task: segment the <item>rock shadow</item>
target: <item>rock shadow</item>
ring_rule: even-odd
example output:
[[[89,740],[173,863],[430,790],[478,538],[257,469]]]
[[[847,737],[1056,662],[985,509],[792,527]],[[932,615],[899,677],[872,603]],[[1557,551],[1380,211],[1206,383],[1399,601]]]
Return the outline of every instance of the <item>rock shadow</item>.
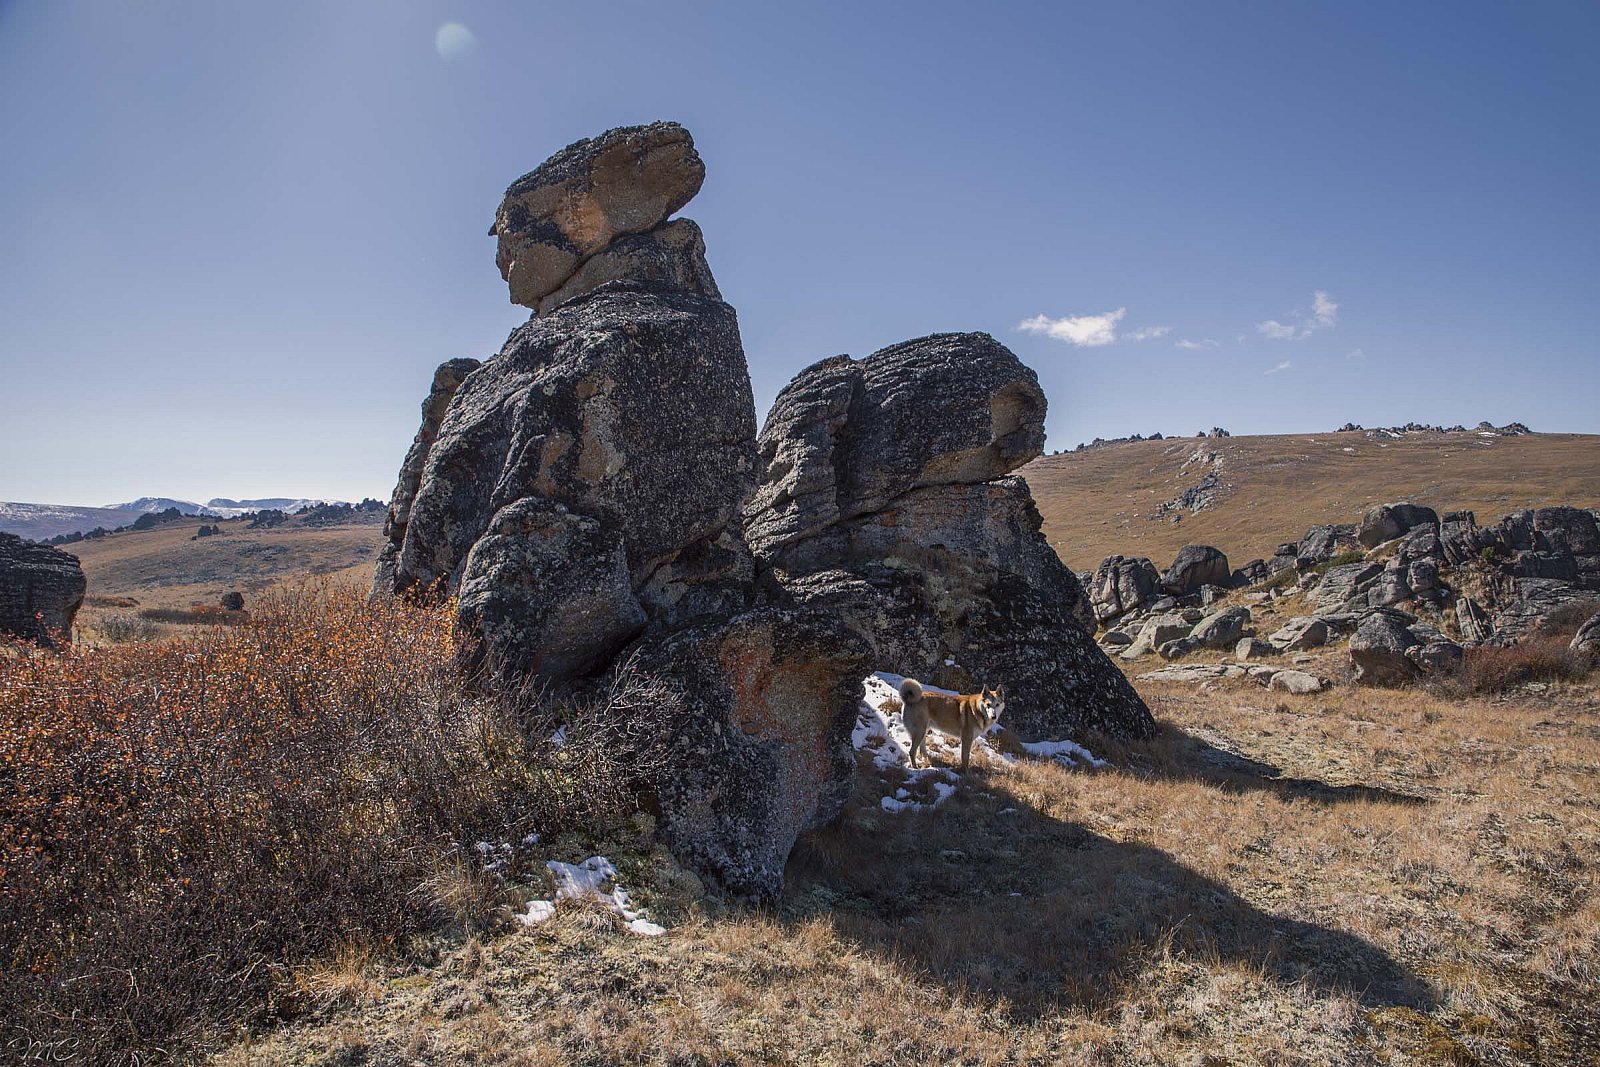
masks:
[[[1101,755],[1112,754],[1112,762],[1128,772],[1142,777],[1195,782],[1230,791],[1264,791],[1321,804],[1361,801],[1421,806],[1432,802],[1428,797],[1365,784],[1332,784],[1318,779],[1285,775],[1279,766],[1238,752],[1221,735],[1208,739],[1161,721],[1155,738],[1124,747],[1108,741],[1091,742],[1088,746]]]
[[[886,958],[911,963],[953,989],[994,997],[1012,1017],[1027,1020],[1071,1007],[1095,1013],[1119,1005],[1147,961],[1168,949],[1192,959],[1247,965],[1283,984],[1355,997],[1364,1007],[1404,1006],[1426,1011],[1437,1003],[1428,984],[1382,949],[1354,933],[1272,914],[1149,845],[1114,841],[1079,824],[1054,819],[977,773],[954,799],[927,812],[896,814],[874,809],[883,783],[865,773],[852,806],[837,826],[802,837],[789,861],[780,915],[794,922],[826,912],[842,934]],[[1263,894],[1270,897],[1276,884],[1262,881]]]

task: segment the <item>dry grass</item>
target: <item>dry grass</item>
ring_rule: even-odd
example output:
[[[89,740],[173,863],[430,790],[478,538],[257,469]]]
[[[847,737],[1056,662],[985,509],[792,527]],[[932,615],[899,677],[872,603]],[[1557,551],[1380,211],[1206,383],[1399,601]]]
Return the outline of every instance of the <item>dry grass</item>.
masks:
[[[725,910],[688,892],[664,856],[636,863],[631,878],[670,931],[657,941],[628,936],[590,910],[564,908],[544,926],[460,944],[436,967],[388,972],[382,1002],[352,1006],[237,1046],[219,1064],[388,1062],[514,1064],[595,1063],[1594,1064],[1600,1052],[1592,1005],[1600,994],[1600,703],[1594,688],[1555,686],[1538,695],[1451,700],[1427,691],[1334,690],[1308,697],[1282,696],[1245,683],[1209,689],[1145,686],[1164,729],[1152,743],[1095,746],[1116,768],[1090,774],[1041,763],[984,766],[947,804],[921,815],[889,815],[876,805],[885,788],[867,768],[842,824],[801,840],[781,907],[766,915]]]
[[[1147,555],[1164,567],[1185,543],[1213,544],[1226,552],[1234,566],[1271,555],[1278,542],[1298,538],[1313,524],[1353,522],[1372,504],[1407,499],[1445,510],[1470,509],[1486,522],[1521,508],[1560,504],[1588,507],[1600,506],[1600,436],[1555,434],[1489,439],[1470,434],[1420,435],[1389,441],[1371,440],[1358,433],[1264,436],[1136,442],[1038,459],[1022,470],[1039,505],[1047,537],[1074,570],[1091,569],[1108,554]],[[1207,470],[1205,464],[1182,465],[1198,449],[1223,456],[1219,502],[1201,513],[1158,517],[1155,508],[1198,482]]]

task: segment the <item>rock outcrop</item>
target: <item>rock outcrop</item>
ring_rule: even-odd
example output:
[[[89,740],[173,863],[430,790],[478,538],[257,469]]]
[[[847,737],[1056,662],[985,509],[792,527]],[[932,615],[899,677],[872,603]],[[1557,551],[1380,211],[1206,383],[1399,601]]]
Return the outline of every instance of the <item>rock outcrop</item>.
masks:
[[[1163,594],[1160,574],[1148,558],[1130,558],[1114,555],[1106,558],[1084,584],[1096,621],[1103,624],[1130,612],[1145,609]]]
[[[84,599],[86,580],[77,557],[59,549],[27,540],[12,534],[0,533],[0,632],[31,640],[46,646],[52,645],[55,636],[70,642],[73,620]]]
[[[698,191],[705,169],[682,127],[663,123],[617,130],[568,147],[509,188],[492,229],[512,300],[536,311],[490,361],[454,360],[438,369],[391,503],[374,595],[437,590],[455,595],[465,660],[494,677],[525,679],[577,695],[623,672],[642,671],[663,689],[651,706],[614,711],[629,716],[663,840],[682,858],[745,898],[773,900],[796,835],[837,816],[856,765],[849,738],[866,673],[877,665],[955,685],[971,679],[1008,687],[1007,723],[1025,740],[1099,729],[1127,736],[1154,728],[1147,708],[1092,640],[1093,611],[1077,581],[1045,542],[1027,484],[1010,473],[1042,450],[1045,401],[1034,374],[986,334],[940,335],[898,345],[858,362],[842,356],[807,369],[781,396],[758,443],[751,386],[734,311],[719,296],[696,224],[670,217]]]
[[[1416,665],[1407,655],[1408,650],[1422,643],[1402,620],[1390,613],[1375,612],[1362,622],[1350,640],[1348,648],[1357,681],[1369,685],[1394,686],[1409,681],[1417,671]]]
[[[1180,549],[1172,565],[1162,574],[1161,581],[1166,593],[1173,596],[1182,596],[1196,592],[1204,585],[1226,586],[1230,584],[1231,574],[1226,555],[1212,546],[1200,545],[1187,545]]]
[[[1596,614],[1583,623],[1575,634],[1569,646],[1570,652],[1592,666],[1600,666],[1600,614]]]
[[[1093,610],[1076,577],[1045,542],[1038,513],[1025,482],[1008,474],[1041,452],[1045,403],[1034,374],[987,334],[945,334],[902,343],[858,361],[841,355],[804,370],[778,397],[760,436],[761,484],[746,510],[746,538],[773,583],[786,594],[835,613],[866,640],[880,663],[903,673],[938,677],[947,661],[963,669],[948,684],[1006,685],[1008,725],[1026,740],[1099,730],[1123,735],[1147,733],[1154,727],[1147,708],[1092,641]]]

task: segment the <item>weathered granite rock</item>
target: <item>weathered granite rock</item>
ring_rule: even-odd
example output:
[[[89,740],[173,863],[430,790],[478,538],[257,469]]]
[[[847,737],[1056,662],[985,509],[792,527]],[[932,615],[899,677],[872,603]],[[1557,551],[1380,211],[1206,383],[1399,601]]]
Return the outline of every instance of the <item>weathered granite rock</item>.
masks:
[[[1063,737],[1089,730],[1142,735],[1154,727],[1146,708],[1092,639],[1095,617],[1077,578],[1049,548],[1025,481],[1005,475],[1041,452],[1045,403],[1033,372],[986,334],[945,334],[898,344],[859,361],[837,356],[809,367],[780,393],[760,435],[761,483],[745,509],[745,535],[772,586],[797,602],[832,611],[869,643],[879,667],[929,677],[949,658],[982,684],[1007,686],[1007,723],[1023,740]]]
[[[1357,533],[1358,540],[1363,547],[1371,548],[1400,536],[1414,527],[1425,524],[1438,525],[1438,515],[1432,508],[1405,502],[1377,506],[1369,510],[1363,518]]]
[[[688,219],[677,219],[646,232],[620,238],[587,260],[557,289],[539,300],[536,311],[542,315],[608,282],[627,281],[644,288],[697,292],[717,299],[722,298],[706,260],[703,236],[697,224]]]
[[[243,594],[237,591],[231,591],[223,594],[220,600],[220,605],[224,610],[233,611],[243,611],[245,604]]]
[[[1160,574],[1148,558],[1128,558],[1116,554],[1103,560],[1085,587],[1097,621],[1104,623],[1115,619],[1129,612],[1143,609],[1160,597]]]
[[[1120,653],[1119,657],[1124,660],[1132,660],[1155,650],[1168,643],[1187,637],[1194,627],[1179,614],[1165,613],[1147,618],[1143,623],[1133,643]]]
[[[1231,574],[1226,555],[1212,546],[1200,545],[1187,545],[1180,549],[1173,563],[1162,575],[1162,584],[1167,593],[1174,596],[1183,596],[1196,591],[1205,584],[1225,585],[1229,582]]]
[[[445,362],[436,369],[430,390],[422,405],[421,425],[402,464],[397,483],[390,500],[385,523],[385,543],[378,558],[375,591],[395,592],[395,566],[400,547],[404,540],[412,504],[420,487],[429,452],[438,434],[439,427],[451,400],[467,376],[481,364],[477,359],[461,358]]]
[[[1335,611],[1369,589],[1372,583],[1383,573],[1384,565],[1372,562],[1356,562],[1329,568],[1308,598],[1317,612]]]
[[[614,283],[517,329],[499,355],[468,376],[455,394],[433,442],[390,571],[392,592],[438,582],[473,593],[463,622],[492,621],[516,604],[529,626],[495,625],[481,633],[489,660],[528,665],[539,659],[538,636],[557,622],[532,623],[535,603],[556,604],[574,591],[558,573],[554,544],[583,545],[611,561],[619,548],[632,594],[646,619],[674,626],[703,613],[735,611],[747,602],[754,567],[737,536],[736,516],[755,478],[753,401],[735,316],[727,305],[701,294],[642,292]],[[612,586],[611,563],[581,578],[587,623],[610,618],[601,646],[612,647],[630,638],[640,615]],[[521,509],[507,514],[497,533],[489,532],[499,512],[524,500],[545,501],[597,522],[598,528]],[[540,675],[555,681],[585,668],[564,653],[541,660]],[[481,554],[472,550],[484,537],[505,538]]]
[[[1245,588],[1267,581],[1274,572],[1265,560],[1259,558],[1249,562],[1233,571],[1229,583],[1232,588]]]
[[[1308,616],[1290,618],[1281,628],[1266,638],[1275,650],[1282,652],[1298,652],[1326,644],[1329,636],[1328,626],[1322,619]]]
[[[1538,508],[1533,512],[1533,525],[1536,533],[1543,535],[1552,547],[1559,545],[1573,555],[1600,555],[1600,527],[1591,513],[1580,509],[1566,506]]]
[[[1285,669],[1273,673],[1268,682],[1268,689],[1300,695],[1305,695],[1319,692],[1327,688],[1328,683],[1317,675],[1294,669]]]
[[[1252,621],[1252,613],[1247,607],[1229,607],[1203,619],[1195,627],[1189,637],[1201,642],[1203,647],[1218,649],[1228,648],[1236,644],[1243,633],[1244,627]]]
[[[659,122],[644,126],[617,128],[570,145],[508,187],[489,233],[498,238],[497,265],[508,284],[512,302],[537,309],[542,299],[560,289],[586,260],[623,236],[655,229],[691,200],[700,188],[706,172],[688,132],[676,123]]]
[[[1486,641],[1494,635],[1493,623],[1489,615],[1475,599],[1470,597],[1463,597],[1457,600],[1455,608],[1459,630],[1464,640],[1475,642]]]
[[[1234,649],[1234,658],[1244,661],[1259,660],[1276,655],[1278,650],[1268,642],[1252,637],[1240,638]]]
[[[746,536],[753,550],[776,565],[812,569],[796,557],[810,553],[805,541],[844,520],[878,511],[911,490],[930,486],[979,483],[1006,475],[1042,451],[1045,400],[1034,373],[988,334],[941,334],[893,345],[859,361],[840,355],[807,367],[779,395],[761,433],[762,482],[746,509]]]
[[[1600,665],[1600,613],[1589,619],[1579,628],[1569,646],[1571,652],[1591,665]]]
[[[1464,661],[1464,648],[1452,640],[1441,637],[1436,637],[1407,648],[1404,654],[1423,675],[1449,675],[1459,670]]]
[[[1355,681],[1371,685],[1398,685],[1409,681],[1416,674],[1416,667],[1406,654],[1408,649],[1419,644],[1418,638],[1398,618],[1386,612],[1374,612],[1364,620],[1350,639],[1348,650],[1355,669]]]
[[[77,557],[59,549],[30,541],[9,533],[0,533],[0,631],[50,646],[56,636],[70,643],[73,620],[84,599],[86,580]]]
[[[799,833],[831,823],[849,796],[855,765],[850,736],[861,697],[861,680],[871,668],[867,646],[843,624],[819,612],[763,607],[722,620],[709,620],[641,643],[627,666],[659,680],[678,698],[640,711],[667,759],[649,762],[662,769],[651,785],[661,809],[659,833],[678,857],[719,880],[733,894],[763,903],[774,902],[782,888],[784,864]]]
[[[1361,546],[1355,524],[1329,524],[1311,526],[1296,547],[1295,556],[1297,565],[1306,568],[1325,562],[1345,552],[1359,550]]]

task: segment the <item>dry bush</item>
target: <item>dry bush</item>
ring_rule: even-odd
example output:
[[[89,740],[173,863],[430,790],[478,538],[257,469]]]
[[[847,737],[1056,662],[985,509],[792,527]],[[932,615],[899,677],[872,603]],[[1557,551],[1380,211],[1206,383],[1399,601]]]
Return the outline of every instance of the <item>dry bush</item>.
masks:
[[[1529,682],[1579,681],[1588,675],[1587,665],[1569,649],[1569,636],[1540,634],[1508,647],[1470,647],[1465,650],[1464,661],[1450,688],[1467,693],[1498,693]]]
[[[249,618],[248,612],[240,611],[230,611],[216,606],[195,606],[190,608],[163,608],[155,607],[142,609],[139,613],[140,617],[153,622],[187,625],[228,625],[242,623]]]
[[[461,864],[461,844],[496,835],[562,832],[631,813],[631,785],[610,762],[634,740],[610,721],[607,699],[649,687],[629,673],[589,705],[558,706],[527,690],[492,691],[457,672],[450,603],[369,602],[356,588],[323,587],[261,598],[248,623],[205,630],[190,640],[45,652],[20,648],[0,659],[0,1024],[10,1042],[68,1042],[84,1063],[152,1063],[269,1007],[274,994],[292,989],[291,968],[350,944],[392,946],[404,935],[481,912],[458,888],[444,892],[440,873]],[[564,720],[564,744],[548,740]]]
[[[105,640],[115,643],[141,642],[155,639],[160,632],[157,623],[132,612],[120,612],[106,616],[95,623],[94,628]]]

